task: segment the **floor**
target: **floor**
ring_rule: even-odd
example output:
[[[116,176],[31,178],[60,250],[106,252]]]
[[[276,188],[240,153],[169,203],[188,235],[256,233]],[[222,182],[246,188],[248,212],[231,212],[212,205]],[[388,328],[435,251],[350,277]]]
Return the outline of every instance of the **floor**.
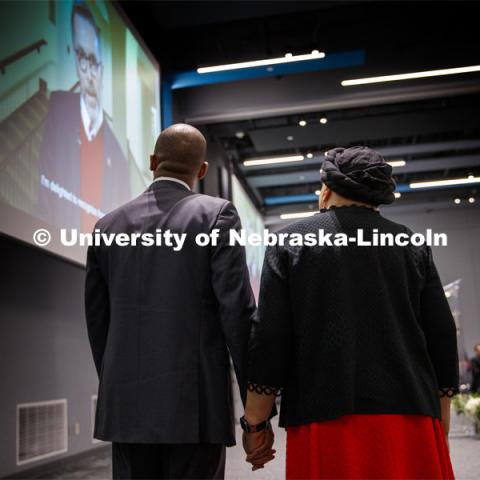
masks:
[[[480,480],[480,438],[465,437],[463,428],[462,419],[458,420],[453,418],[452,433],[450,441],[451,456],[457,480]],[[53,470],[35,478],[50,479],[107,479],[111,478],[110,452],[105,449],[100,449],[90,457],[72,464],[59,470]],[[240,446],[227,449],[226,478],[230,480],[253,479],[257,480],[285,478],[285,454],[277,454],[277,458],[270,463],[262,470],[252,473],[249,466],[244,460],[244,453]],[[277,452],[285,452],[285,431],[276,427],[275,431],[276,439],[275,443]],[[238,426],[237,439],[241,439],[241,433]]]

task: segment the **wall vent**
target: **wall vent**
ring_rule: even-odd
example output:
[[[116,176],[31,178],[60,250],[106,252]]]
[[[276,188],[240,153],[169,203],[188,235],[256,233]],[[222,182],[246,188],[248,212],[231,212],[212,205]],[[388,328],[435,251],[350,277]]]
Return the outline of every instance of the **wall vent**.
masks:
[[[68,448],[67,399],[60,399],[51,401],[17,404],[17,465],[21,465],[67,452]]]

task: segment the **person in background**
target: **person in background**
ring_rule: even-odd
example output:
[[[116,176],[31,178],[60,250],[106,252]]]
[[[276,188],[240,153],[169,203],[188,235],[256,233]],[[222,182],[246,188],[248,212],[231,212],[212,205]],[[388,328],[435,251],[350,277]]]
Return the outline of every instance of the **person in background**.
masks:
[[[183,247],[179,252],[165,246],[94,246],[88,248],[85,293],[86,320],[94,361],[100,379],[94,437],[112,443],[113,478],[146,479],[224,479],[225,447],[235,445],[235,428],[229,355],[232,359],[241,394],[245,400],[248,343],[256,301],[250,286],[244,247],[228,244],[230,229],[241,229],[238,213],[232,203],[224,199],[193,193],[193,186],[207,174],[206,141],[202,134],[190,125],[176,124],[163,131],[158,138],[150,162],[154,177],[152,184],[142,195],[103,217],[95,226],[104,234],[124,233],[151,234],[168,231],[186,235]],[[200,234],[209,235],[215,228],[219,233],[217,245],[199,247],[194,240]]]
[[[77,228],[84,232],[90,232],[98,218],[130,199],[130,179],[127,161],[117,139],[108,122],[102,105],[103,75],[102,49],[99,29],[87,2],[83,0],[74,0],[72,9],[71,20],[73,50],[78,81],[79,92],[69,91],[55,91],[50,94],[49,108],[45,123],[39,159],[40,186],[39,191],[39,214],[44,220],[53,225],[65,228]],[[60,198],[57,192],[59,187],[66,191],[64,198]]]
[[[471,392],[480,393],[480,343],[477,343],[474,347],[475,356],[471,358],[470,363],[470,367],[472,379],[471,388]]]
[[[457,392],[458,372],[456,329],[429,247],[399,246],[368,247],[349,244],[345,246],[276,246],[267,248],[262,274],[258,310],[250,350],[247,403],[243,420],[245,452],[254,469],[262,467],[271,449],[268,421],[276,395],[281,395],[280,426],[287,428],[286,474],[288,479],[373,479],[444,479],[453,477],[447,442],[449,429],[450,397]],[[322,185],[319,201],[321,212],[292,224],[281,231],[287,233],[343,233],[353,238],[361,228],[366,239],[370,239],[374,228],[380,233],[411,234],[409,228],[386,219],[378,210],[378,205],[393,203],[395,186],[390,167],[380,154],[366,147],[337,148],[327,152],[321,173]]]

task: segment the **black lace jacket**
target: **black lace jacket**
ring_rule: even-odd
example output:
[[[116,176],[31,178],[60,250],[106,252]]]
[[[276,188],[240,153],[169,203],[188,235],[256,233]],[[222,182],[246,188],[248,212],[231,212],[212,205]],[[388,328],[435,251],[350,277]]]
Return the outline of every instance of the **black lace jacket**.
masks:
[[[267,248],[262,275],[258,311],[250,344],[249,389],[260,393],[281,395],[280,425],[284,427],[331,419],[347,414],[363,413],[417,414],[440,418],[439,396],[455,394],[458,383],[458,363],[455,324],[428,246],[366,247],[351,245],[347,246],[300,247],[280,246]],[[320,228],[332,233],[343,232],[354,237],[358,228],[363,228],[367,239],[372,232],[411,233],[407,228],[388,220],[376,211],[363,207],[342,207],[332,209],[288,226],[283,232],[317,233]]]

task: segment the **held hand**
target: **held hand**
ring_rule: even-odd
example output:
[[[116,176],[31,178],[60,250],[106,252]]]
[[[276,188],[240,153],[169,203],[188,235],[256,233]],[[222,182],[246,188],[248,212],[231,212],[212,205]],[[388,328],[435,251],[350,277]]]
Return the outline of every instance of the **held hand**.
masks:
[[[265,464],[275,458],[274,454],[277,452],[272,449],[274,441],[274,435],[271,426],[257,433],[243,433],[243,445],[244,449],[247,454],[246,461],[252,464],[252,471],[263,468]]]

